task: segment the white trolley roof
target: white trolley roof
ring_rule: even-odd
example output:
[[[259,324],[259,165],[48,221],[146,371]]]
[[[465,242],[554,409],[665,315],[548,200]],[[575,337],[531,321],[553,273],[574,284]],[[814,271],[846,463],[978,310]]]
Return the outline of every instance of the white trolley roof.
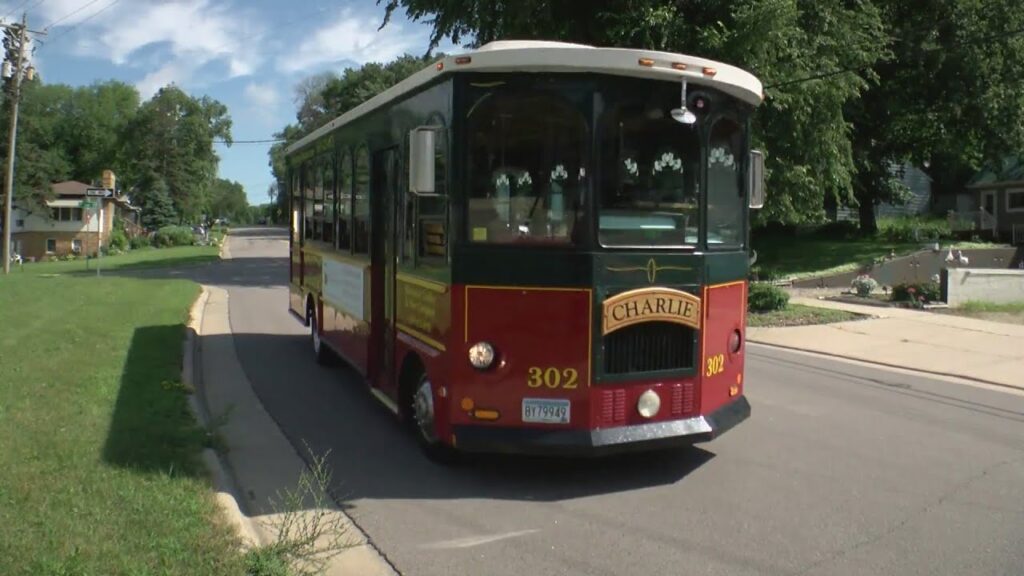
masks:
[[[449,72],[534,72],[597,73],[640,78],[676,81],[684,77],[689,81],[712,87],[753,105],[760,104],[763,98],[763,86],[755,76],[739,68],[707,59],[673,53],[634,49],[602,48],[578,44],[544,41],[495,41],[487,44],[472,52],[447,56],[338,117],[288,147],[286,154],[295,153],[322,136]]]

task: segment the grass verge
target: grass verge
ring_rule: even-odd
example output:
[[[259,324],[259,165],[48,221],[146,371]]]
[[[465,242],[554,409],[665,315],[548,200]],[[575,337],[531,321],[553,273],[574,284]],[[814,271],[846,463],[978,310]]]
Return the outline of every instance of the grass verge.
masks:
[[[992,321],[1024,325],[1024,302],[996,303],[977,301],[970,301],[958,307],[942,310],[946,313]]]
[[[789,304],[785,309],[777,311],[758,313],[749,313],[747,317],[747,326],[752,327],[775,327],[798,326],[822,324],[849,321],[863,318],[863,316],[852,312],[793,304]]]
[[[103,257],[100,261],[101,270],[119,270],[158,267],[186,266],[209,263],[219,259],[219,248],[215,246],[183,246],[166,248],[142,248],[120,255]],[[20,269],[16,266],[12,268],[12,275],[27,274],[64,274],[96,272],[96,260],[83,260],[48,262],[26,263]]]
[[[16,273],[0,280],[0,379],[0,495],[0,575],[242,574],[242,558],[231,530],[220,521],[198,454],[209,441],[187,410],[187,392],[179,379],[186,310],[198,291],[194,282],[63,276],[52,277]]]
[[[921,247],[921,242],[889,242],[879,238],[840,240],[827,240],[808,237],[768,237],[759,239],[755,238],[752,244],[758,253],[757,267],[779,277],[797,279],[816,276],[842,273],[856,270],[864,264],[894,252],[901,255],[915,251]]]

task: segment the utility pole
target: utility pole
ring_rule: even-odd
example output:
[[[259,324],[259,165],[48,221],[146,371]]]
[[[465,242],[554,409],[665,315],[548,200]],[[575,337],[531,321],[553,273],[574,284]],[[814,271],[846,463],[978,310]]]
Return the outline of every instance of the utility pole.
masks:
[[[15,58],[12,81],[11,99],[11,115],[9,125],[8,153],[4,192],[2,253],[3,263],[3,271],[5,275],[10,273],[11,253],[13,187],[18,115],[21,92],[22,75],[26,57],[25,52],[28,41],[27,13],[23,13],[22,22],[18,24],[9,25],[0,23],[0,27],[14,31],[17,44],[17,53]],[[27,79],[32,80],[35,70],[30,66],[27,70]],[[46,33],[32,31],[39,34]]]

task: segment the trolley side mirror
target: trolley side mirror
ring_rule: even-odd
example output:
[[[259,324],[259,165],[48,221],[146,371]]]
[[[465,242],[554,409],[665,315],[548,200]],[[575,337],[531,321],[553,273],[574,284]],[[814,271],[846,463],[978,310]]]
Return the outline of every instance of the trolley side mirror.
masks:
[[[764,159],[763,152],[753,149],[750,153],[749,171],[750,187],[749,208],[754,209],[759,209],[764,206],[766,193],[765,192]]]
[[[435,128],[429,127],[419,127],[410,131],[409,140],[409,187],[411,192],[418,195],[427,195],[435,193]]]

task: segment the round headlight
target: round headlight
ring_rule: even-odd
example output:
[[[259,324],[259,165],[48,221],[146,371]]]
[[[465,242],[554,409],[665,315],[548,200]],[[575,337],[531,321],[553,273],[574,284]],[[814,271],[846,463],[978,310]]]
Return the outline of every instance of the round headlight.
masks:
[[[640,415],[645,418],[651,418],[655,416],[660,409],[661,400],[658,394],[653,390],[648,390],[643,393],[640,396],[637,403],[637,410]]]
[[[469,361],[474,368],[482,370],[488,368],[493,364],[495,355],[493,347],[488,342],[478,342],[469,348]]]

